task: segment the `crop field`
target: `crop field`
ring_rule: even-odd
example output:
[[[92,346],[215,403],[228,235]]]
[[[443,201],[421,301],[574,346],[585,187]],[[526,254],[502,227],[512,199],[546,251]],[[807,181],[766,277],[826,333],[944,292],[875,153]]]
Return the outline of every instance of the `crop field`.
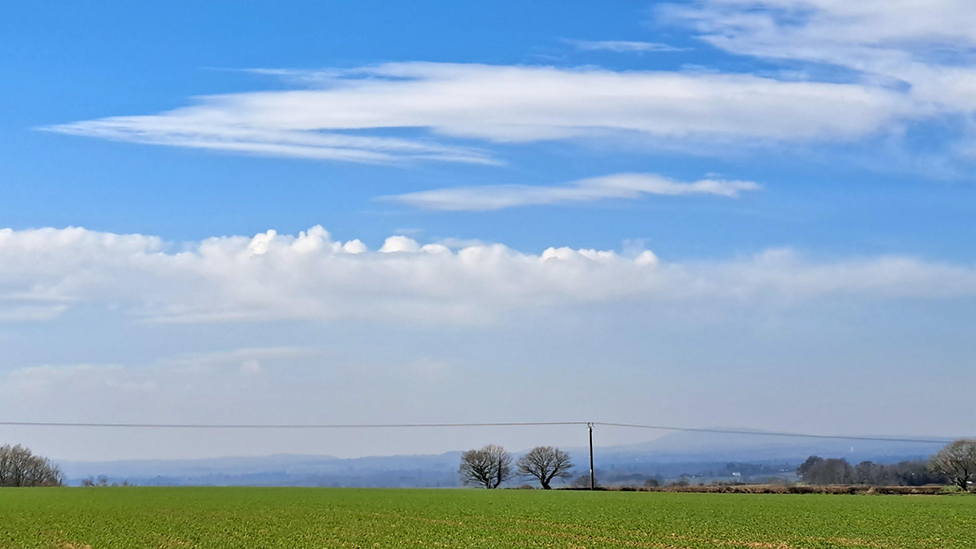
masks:
[[[971,548],[976,547],[976,496],[859,496],[707,494],[543,491],[389,490],[291,488],[43,488],[0,490],[0,548],[54,548],[61,549],[212,548],[537,547],[580,548]]]

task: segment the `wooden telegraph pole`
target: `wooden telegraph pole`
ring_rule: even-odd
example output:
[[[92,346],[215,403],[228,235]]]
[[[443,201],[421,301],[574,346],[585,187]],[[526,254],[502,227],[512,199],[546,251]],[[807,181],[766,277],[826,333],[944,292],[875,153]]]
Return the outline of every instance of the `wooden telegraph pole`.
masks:
[[[595,490],[594,462],[593,455],[593,424],[588,422],[589,442],[589,455],[590,467],[589,471],[590,475],[590,491]]]

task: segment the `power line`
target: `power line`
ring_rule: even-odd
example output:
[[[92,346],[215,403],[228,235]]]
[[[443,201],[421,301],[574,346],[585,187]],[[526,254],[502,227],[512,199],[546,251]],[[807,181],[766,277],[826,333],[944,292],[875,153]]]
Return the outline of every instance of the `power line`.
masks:
[[[880,442],[943,444],[951,442],[951,439],[912,438],[868,436],[832,435],[784,432],[754,431],[739,429],[716,429],[606,422],[563,421],[559,422],[495,422],[473,423],[400,423],[378,424],[188,424],[166,423],[111,423],[0,421],[0,426],[29,427],[88,428],[181,429],[273,429],[290,430],[313,429],[371,429],[505,427],[555,426],[589,426],[594,425],[612,427],[669,431],[766,436]]]
[[[440,428],[536,426],[574,426],[587,425],[588,422],[571,421],[567,422],[506,422],[484,423],[404,423],[382,424],[218,424],[116,423],[80,423],[58,422],[26,422],[0,421],[0,426],[66,427],[99,428],[151,428],[174,429],[357,429],[380,428]]]
[[[689,428],[652,425],[600,422],[593,422],[594,425],[655,430],[662,430],[686,432],[695,432],[719,434],[729,434],[752,435],[780,437],[788,437],[861,441],[912,443],[922,443],[943,444],[952,442],[952,439],[903,438],[842,435],[832,435],[780,432],[758,431],[727,429]]]

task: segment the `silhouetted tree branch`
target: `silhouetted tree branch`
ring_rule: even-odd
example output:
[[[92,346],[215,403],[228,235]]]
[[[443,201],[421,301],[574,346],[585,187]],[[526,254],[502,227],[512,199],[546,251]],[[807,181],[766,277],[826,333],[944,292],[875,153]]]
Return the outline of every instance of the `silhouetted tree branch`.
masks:
[[[963,490],[969,490],[969,482],[973,480],[976,475],[976,440],[968,439],[960,439],[949,444],[930,459],[930,466],[934,471],[944,475]]]
[[[462,483],[467,485],[482,486],[487,489],[493,489],[512,477],[511,464],[512,460],[509,454],[500,446],[489,444],[480,449],[466,451],[462,455],[459,473]]]
[[[549,446],[541,446],[533,449],[518,460],[517,467],[519,475],[535,477],[545,490],[551,489],[550,483],[555,478],[570,478],[569,470],[573,467],[569,454],[557,448]]]
[[[28,449],[19,445],[15,446],[5,445],[0,447],[0,487],[18,487],[59,486],[64,482],[63,473],[49,459],[35,455]]]

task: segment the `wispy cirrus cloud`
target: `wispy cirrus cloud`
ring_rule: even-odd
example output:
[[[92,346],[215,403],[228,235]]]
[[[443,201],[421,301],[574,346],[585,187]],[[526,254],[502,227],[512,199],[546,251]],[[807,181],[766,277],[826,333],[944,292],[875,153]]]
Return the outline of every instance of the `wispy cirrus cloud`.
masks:
[[[706,142],[724,145],[773,147],[788,143],[851,143],[882,135],[897,136],[913,123],[949,119],[971,127],[976,142],[976,125],[970,121],[976,109],[976,5],[965,0],[869,0],[845,3],[832,0],[698,0],[656,8],[656,23],[684,27],[713,47],[756,59],[812,63],[847,71],[819,79],[755,72],[691,71],[617,71],[590,67],[568,68],[534,65],[407,62],[325,70],[253,69],[249,72],[280,77],[294,89],[207,96],[190,106],[164,112],[72,122],[43,128],[57,132],[130,142],[252,154],[364,163],[450,162],[491,164],[503,162],[487,146],[492,144],[568,140],[583,144],[626,139],[661,148],[694,147]],[[569,40],[578,50],[629,53],[663,52],[681,49],[655,42],[620,40]]]
[[[49,131],[123,141],[261,155],[372,163],[418,161],[489,163],[500,161],[482,146],[487,143],[520,143],[597,138],[602,142],[625,138],[665,146],[681,143],[713,142],[730,144],[857,140],[878,132],[895,129],[903,120],[917,115],[917,108],[905,94],[882,87],[848,83],[783,81],[749,74],[690,73],[667,71],[615,71],[592,68],[567,69],[551,67],[407,62],[386,64],[341,71],[268,71],[301,87],[297,89],[207,96],[195,105],[150,115],[112,117],[44,127]],[[393,138],[380,133],[391,130],[414,132],[412,136]]]
[[[970,112],[976,109],[976,54],[976,4],[965,0],[864,0],[856,2],[840,2],[833,0],[702,0],[689,4],[660,5],[658,12],[662,19],[691,26],[703,41],[732,53],[766,59],[810,62],[842,67],[859,73],[861,81],[903,89],[927,114],[951,112]]]
[[[155,390],[158,386],[154,379],[164,376],[178,382],[188,376],[199,375],[218,375],[225,378],[232,374],[248,375],[259,374],[263,363],[278,364],[313,357],[320,358],[326,356],[326,352],[313,347],[267,347],[263,348],[246,348],[223,351],[186,354],[163,358],[134,368],[130,365],[116,364],[83,364],[28,366],[0,373],[7,387],[15,392],[31,392],[48,387],[57,387],[94,381],[99,384],[121,389]]]
[[[65,134],[101,138],[116,141],[200,149],[253,155],[376,164],[385,164],[417,161],[457,162],[479,164],[499,164],[488,152],[476,148],[440,144],[423,139],[408,139],[358,135],[313,129],[296,129],[272,122],[260,123],[237,123],[234,116],[246,117],[245,108],[236,112],[227,106],[219,107],[213,103],[154,116],[114,117],[46,127],[41,129]],[[209,119],[222,109],[221,121]]]
[[[601,41],[583,40],[564,40],[564,42],[573,45],[578,51],[603,51],[615,53],[638,53],[687,51],[688,48],[678,47],[663,43],[640,41],[606,40]]]
[[[636,199],[649,195],[677,196],[682,195],[709,195],[735,198],[744,192],[761,190],[761,184],[749,181],[733,181],[708,179],[691,182],[681,182],[655,174],[627,173],[584,179],[566,185],[552,186],[505,185],[449,188],[415,192],[383,197],[379,200],[396,202],[428,210],[455,211],[488,211],[523,206],[578,203],[612,199]]]

